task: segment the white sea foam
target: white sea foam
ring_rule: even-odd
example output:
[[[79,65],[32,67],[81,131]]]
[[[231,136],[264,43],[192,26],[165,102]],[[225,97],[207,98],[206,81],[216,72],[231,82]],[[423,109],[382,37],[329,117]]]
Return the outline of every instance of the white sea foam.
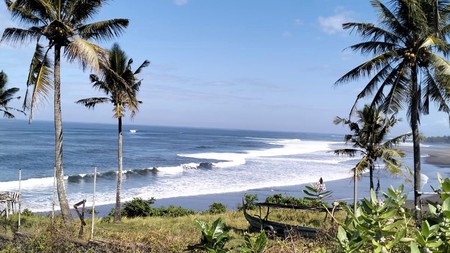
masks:
[[[159,173],[168,174],[175,174],[182,173],[184,168],[183,167],[181,164],[180,166],[164,167],[157,167],[156,169]]]
[[[40,190],[49,188],[53,187],[54,182],[54,178],[52,177],[48,177],[44,178],[34,178],[23,180],[21,182],[21,189],[24,190]],[[19,181],[10,181],[6,182],[0,182],[0,191],[17,191],[19,187]],[[67,180],[68,176],[64,178]]]
[[[249,158],[264,157],[273,157],[294,155],[318,152],[319,151],[329,151],[330,149],[329,145],[335,142],[313,141],[304,141],[297,139],[286,139],[280,140],[268,139],[264,139],[266,143],[274,145],[280,145],[281,147],[258,150],[249,150],[243,153],[219,153],[215,152],[205,153],[183,154],[178,154],[178,156],[199,159],[220,160],[218,161],[224,160],[224,162],[219,162],[213,164],[219,168],[224,168],[244,165]]]

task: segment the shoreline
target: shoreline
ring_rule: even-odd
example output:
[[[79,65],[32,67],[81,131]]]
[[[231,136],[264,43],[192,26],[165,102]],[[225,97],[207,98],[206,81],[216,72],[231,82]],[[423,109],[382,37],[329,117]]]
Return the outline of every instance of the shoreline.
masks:
[[[160,199],[156,199],[154,207],[169,206],[178,206],[200,212],[207,210],[211,204],[216,202],[224,204],[227,209],[236,210],[242,203],[245,194],[256,194],[259,202],[264,201],[266,197],[276,194],[279,194],[296,197],[304,197],[303,190],[307,184],[299,184],[297,185],[252,189],[244,191],[188,196],[176,197]],[[353,202],[353,179],[350,170],[347,178],[330,181],[323,175],[318,175],[317,180],[322,176],[328,190],[333,192],[332,197],[327,200],[332,201],[336,200],[341,201]],[[422,148],[422,163],[436,166],[439,168],[450,168],[450,149]],[[405,185],[404,193],[408,195],[408,201],[413,200],[412,185],[405,182],[403,176],[389,176],[383,178],[381,191],[386,192],[387,187],[393,185],[395,189],[401,184]],[[358,199],[371,196],[368,189],[369,181],[368,173],[365,173],[358,182]],[[96,206],[97,217],[106,217],[115,205],[113,202],[112,204],[100,205]],[[424,199],[435,201],[440,200],[435,196],[425,196]],[[36,212],[39,213],[48,214],[51,212]],[[76,215],[75,210],[71,209],[74,215]],[[88,206],[85,208],[92,208],[92,206]]]

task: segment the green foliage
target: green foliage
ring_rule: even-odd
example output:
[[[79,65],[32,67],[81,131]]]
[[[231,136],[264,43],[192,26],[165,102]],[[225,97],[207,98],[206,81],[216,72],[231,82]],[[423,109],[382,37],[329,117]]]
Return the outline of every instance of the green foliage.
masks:
[[[265,231],[261,231],[257,236],[252,236],[246,233],[244,236],[244,243],[240,248],[239,246],[239,251],[245,253],[261,253],[265,251],[267,246],[267,237],[265,233]]]
[[[450,179],[448,178],[443,179],[439,176],[441,187],[437,192],[445,192],[440,195],[443,201],[442,205],[436,205],[436,206],[429,204],[429,214],[426,220],[423,221],[420,229],[416,229],[414,236],[411,240],[410,248],[411,252],[450,252],[450,242],[448,238],[450,238],[450,195],[445,193],[450,192]]]
[[[225,248],[225,244],[232,238],[226,230],[225,231],[225,226],[220,217],[213,222],[210,227],[206,222],[199,220],[195,220],[197,228],[200,228],[202,234],[201,236],[200,243],[190,248],[197,249],[201,249],[211,253],[221,253],[228,252],[230,249]]]
[[[244,194],[244,204],[246,209],[249,210],[256,210],[257,206],[256,208],[255,202],[258,201],[258,196],[255,194]],[[238,210],[243,210],[243,207],[238,207]]]
[[[298,198],[290,196],[284,196],[281,194],[274,194],[274,195],[266,197],[266,200],[264,200],[268,203],[280,204],[289,205],[306,206],[310,206],[312,202],[303,198]]]
[[[26,208],[26,209],[23,210],[21,214],[24,216],[33,216],[34,214],[31,210]]]
[[[215,214],[219,214],[227,212],[225,211],[227,210],[225,205],[221,203],[215,202],[209,206],[208,210],[206,210],[206,213]]]
[[[180,207],[174,206],[175,205],[171,205],[167,207],[153,208],[152,209],[152,215],[150,216],[172,217],[179,217],[183,216],[192,215],[196,213],[195,211],[188,209]]]
[[[133,198],[133,200],[125,202],[122,212],[122,215],[128,217],[132,218],[137,217],[142,217],[151,216],[152,212],[152,208],[151,205],[155,203],[155,199],[152,197],[153,198],[146,200],[141,199],[143,198]]]
[[[347,217],[344,223],[338,229],[337,240],[341,248],[341,252],[360,252],[364,251],[371,252],[392,252],[394,248],[396,250],[406,245],[400,245],[400,242],[409,242],[404,238],[412,219],[403,207],[406,197],[403,193],[403,185],[396,190],[390,187],[387,194],[383,193],[385,200],[377,199],[375,192],[371,189],[371,195],[370,199],[364,199],[358,207],[355,214],[351,208],[345,206]]]
[[[164,206],[157,208],[151,207],[155,202],[154,197],[148,200],[144,200],[141,198],[135,198],[131,201],[125,202],[122,212],[122,215],[128,217],[132,218],[139,217],[146,217],[150,216],[159,217],[177,217],[195,214],[196,212],[192,210],[174,206],[172,205],[165,207]],[[114,208],[105,219],[110,220],[114,217]]]

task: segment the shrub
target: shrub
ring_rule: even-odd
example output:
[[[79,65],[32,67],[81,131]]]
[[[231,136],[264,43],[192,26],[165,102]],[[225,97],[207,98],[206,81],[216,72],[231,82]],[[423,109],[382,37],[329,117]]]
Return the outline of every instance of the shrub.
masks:
[[[254,194],[244,194],[244,204],[246,209],[249,210],[256,210],[256,207],[255,202],[258,201],[258,195]],[[238,206],[238,210],[240,211],[244,210],[244,206]]]
[[[405,240],[405,236],[412,219],[410,215],[405,210],[403,206],[407,196],[403,193],[403,185],[396,190],[390,187],[387,194],[383,193],[385,200],[377,199],[375,192],[371,190],[370,195],[370,199],[363,199],[361,203],[358,207],[355,214],[352,208],[345,206],[347,213],[347,217],[345,223],[338,227],[337,240],[341,248],[341,252],[392,252],[394,249],[403,252],[405,245],[400,243]]]
[[[122,210],[122,215],[124,216],[133,218],[134,217],[142,217],[151,216],[152,212],[153,209],[152,209],[151,205],[155,203],[155,199],[152,197],[153,198],[146,200],[141,199],[143,198],[133,198],[133,200],[125,202],[124,206]]]
[[[212,214],[218,214],[225,213],[227,209],[226,210],[226,206],[221,203],[215,202],[211,204],[206,212]]]
[[[168,207],[163,207],[165,206],[158,208],[153,208],[152,213],[151,211],[152,216],[175,217],[179,217],[183,216],[192,215],[196,213],[194,210],[188,209],[182,207],[178,207],[171,205]]]
[[[311,201],[309,201],[303,198],[298,198],[290,196],[282,196],[282,194],[274,194],[276,195],[269,196],[266,198],[266,202],[269,203],[279,204],[290,205],[305,206],[309,206],[311,205]]]

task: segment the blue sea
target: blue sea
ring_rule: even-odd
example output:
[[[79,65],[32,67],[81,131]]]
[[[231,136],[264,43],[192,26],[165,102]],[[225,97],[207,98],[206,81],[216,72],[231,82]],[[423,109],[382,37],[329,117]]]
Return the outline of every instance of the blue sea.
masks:
[[[352,184],[350,170],[356,163],[358,158],[340,157],[333,154],[334,149],[343,147],[343,135],[329,134],[270,132],[254,131],[184,128],[125,125],[123,135],[123,164],[124,172],[122,200],[127,201],[135,197],[163,199],[177,197],[236,192],[241,192],[253,189],[274,189],[287,186],[315,183],[321,177],[326,181],[344,180],[345,184]],[[20,120],[0,120],[0,191],[18,191],[19,184],[18,177],[20,168],[22,173],[21,189],[23,198],[22,206],[36,212],[51,210],[54,190],[54,135],[53,122],[35,121],[31,124]],[[85,198],[90,206],[93,194],[93,179],[94,167],[97,171],[96,196],[96,205],[107,205],[115,202],[117,159],[117,126],[113,124],[93,124],[64,122],[64,171],[69,202],[71,205]],[[443,174],[444,168],[423,164],[424,179],[426,191],[431,189],[427,185],[437,186],[437,172]],[[390,185],[406,184],[409,177],[392,176],[382,171],[378,171],[374,174],[382,183],[384,189]],[[353,193],[347,189],[333,189],[337,199],[349,199]],[[362,195],[367,194],[367,175],[360,185]],[[412,167],[412,156],[409,152],[404,163]],[[411,185],[407,183],[406,188],[410,192]]]

